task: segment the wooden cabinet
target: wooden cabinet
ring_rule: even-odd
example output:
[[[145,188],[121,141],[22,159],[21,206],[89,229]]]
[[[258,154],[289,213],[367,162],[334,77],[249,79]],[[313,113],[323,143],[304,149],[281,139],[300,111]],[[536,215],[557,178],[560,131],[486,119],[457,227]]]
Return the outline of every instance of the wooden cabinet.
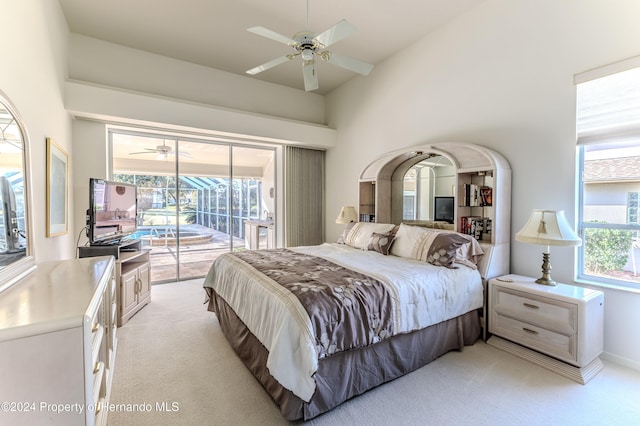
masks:
[[[96,256],[111,255],[116,258],[115,271],[117,286],[116,292],[117,308],[117,325],[122,326],[137,312],[151,301],[151,291],[149,250],[142,248],[140,240],[130,240],[120,244],[89,246],[79,246],[79,258]]]
[[[102,425],[106,425],[108,410],[104,408],[109,403],[117,346],[116,328],[115,273],[113,256],[42,263],[31,273],[0,295],[0,401],[4,403],[0,417],[2,424]]]
[[[129,261],[122,264],[122,269],[120,281],[120,285],[122,293],[121,299],[122,303],[121,323],[123,324],[150,301],[150,269],[148,261]]]
[[[603,350],[603,320],[604,296],[602,292],[564,284],[549,286],[536,284],[535,279],[516,275],[509,275],[489,280],[489,332],[495,335],[489,341],[504,349],[521,354],[526,354],[525,358],[549,368],[584,384],[602,368],[602,364],[598,357]],[[527,352],[523,348],[498,340],[496,336],[500,337],[549,357]]]

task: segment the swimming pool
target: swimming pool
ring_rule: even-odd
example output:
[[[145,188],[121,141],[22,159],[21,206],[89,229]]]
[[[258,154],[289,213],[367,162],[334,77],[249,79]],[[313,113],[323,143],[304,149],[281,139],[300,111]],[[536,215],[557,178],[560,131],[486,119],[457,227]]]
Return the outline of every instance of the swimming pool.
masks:
[[[146,245],[157,246],[175,246],[179,237],[180,244],[204,244],[210,242],[214,233],[205,229],[199,230],[180,230],[179,234],[174,227],[166,227],[143,228],[139,228],[132,236],[132,238],[139,239]]]

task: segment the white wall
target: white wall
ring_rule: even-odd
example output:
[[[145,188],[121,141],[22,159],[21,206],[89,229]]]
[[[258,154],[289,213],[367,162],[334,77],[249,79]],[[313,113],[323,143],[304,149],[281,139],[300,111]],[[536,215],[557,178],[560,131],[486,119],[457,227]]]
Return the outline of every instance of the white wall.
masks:
[[[67,75],[66,57],[68,32],[66,22],[56,1],[44,0],[14,1],[3,0],[0,6],[2,21],[0,28],[0,39],[3,43],[0,71],[0,88],[11,100],[24,120],[30,141],[31,167],[31,200],[30,210],[33,214],[31,234],[37,262],[73,257],[74,236],[71,223],[68,234],[46,239],[46,173],[46,138],[50,137],[69,154],[69,160],[72,165],[75,157],[71,151],[71,121],[63,105],[62,84]],[[74,205],[70,185],[70,206]]]
[[[330,240],[337,238],[341,228],[332,221],[342,205],[357,205],[358,175],[369,162],[385,152],[418,144],[445,141],[472,142],[492,148],[504,155],[513,168],[512,235],[523,226],[533,208],[564,209],[569,220],[574,220],[575,184],[575,97],[574,74],[640,54],[639,2],[635,0],[489,0],[470,12],[376,66],[368,77],[353,80],[327,96],[327,123],[337,129],[336,148],[330,149],[327,156],[327,235]],[[619,360],[640,369],[640,295],[606,290],[605,351]],[[533,276],[540,275],[542,247],[513,242],[512,247],[512,272]],[[559,248],[552,251],[553,278],[570,283],[573,277],[574,254],[572,249]]]
[[[246,76],[242,76],[106,42],[74,33],[70,36],[69,75],[71,79],[161,96],[232,109],[318,124],[324,124],[324,96],[268,83]]]

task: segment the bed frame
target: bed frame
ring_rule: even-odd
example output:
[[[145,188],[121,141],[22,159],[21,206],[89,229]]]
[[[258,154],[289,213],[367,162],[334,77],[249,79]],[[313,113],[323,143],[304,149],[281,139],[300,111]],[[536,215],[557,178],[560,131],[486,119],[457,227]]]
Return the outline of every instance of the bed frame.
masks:
[[[508,267],[508,246],[480,243],[485,253],[478,265],[485,289],[485,300],[483,308],[411,333],[397,335],[368,347],[341,352],[319,360],[315,377],[316,391],[309,402],[305,402],[277,382],[270,374],[266,366],[268,351],[244,324],[227,303],[210,288],[205,288],[209,297],[208,309],[216,314],[222,330],[235,352],[280,408],[282,415],[288,420],[308,420],[328,411],[344,402],[377,386],[416,370],[452,350],[462,350],[465,345],[472,345],[481,337],[486,341],[486,282],[491,278],[504,274]]]
[[[234,350],[243,362],[265,389],[280,408],[282,415],[289,420],[308,420],[330,410],[353,397],[361,394],[379,385],[418,369],[451,350],[461,350],[464,346],[473,344],[480,336],[481,330],[478,309],[461,316],[412,333],[398,335],[368,347],[338,353],[332,356],[319,360],[317,372],[315,376],[317,388],[310,402],[305,402],[283,387],[270,375],[266,366],[268,351],[248,329],[226,302],[215,293],[211,291],[208,309],[216,313],[222,330]],[[366,365],[366,369],[358,367]]]

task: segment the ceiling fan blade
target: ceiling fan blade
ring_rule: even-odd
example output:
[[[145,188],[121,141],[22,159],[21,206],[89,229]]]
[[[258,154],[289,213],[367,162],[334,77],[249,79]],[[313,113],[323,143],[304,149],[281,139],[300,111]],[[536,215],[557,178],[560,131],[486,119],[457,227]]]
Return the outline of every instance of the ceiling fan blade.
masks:
[[[145,148],[145,151],[136,152],[132,152],[128,154],[130,155],[139,154],[149,154],[157,152],[155,149],[153,149]]]
[[[283,43],[292,46],[298,43],[291,38],[280,34],[266,28],[259,26],[258,26],[247,29],[248,31],[261,36]]]
[[[289,55],[284,55],[286,56],[279,57],[275,59],[265,63],[261,65],[246,71],[247,74],[254,75],[264,71],[281,64],[291,59],[293,57]]]
[[[319,85],[318,84],[318,80],[317,76],[315,72],[315,61],[311,60],[309,61],[304,61],[303,66],[303,72],[305,91],[312,91],[318,89]]]
[[[341,20],[336,24],[315,37],[315,40],[319,42],[322,47],[327,47],[341,40],[357,31],[355,27],[346,20]]]
[[[333,52],[329,52],[325,51],[323,54],[330,53],[327,55],[321,55],[321,57],[330,63],[355,72],[366,76],[370,73],[374,66],[368,63],[344,56],[337,54]]]

